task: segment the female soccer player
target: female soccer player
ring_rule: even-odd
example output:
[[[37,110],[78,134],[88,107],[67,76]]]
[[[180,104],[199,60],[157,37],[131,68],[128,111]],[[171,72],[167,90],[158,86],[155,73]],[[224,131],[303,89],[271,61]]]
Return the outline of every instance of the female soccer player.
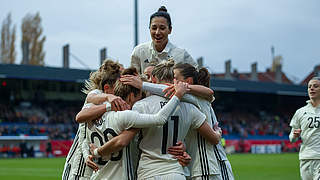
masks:
[[[157,12],[153,13],[150,17],[149,26],[150,34],[152,41],[147,42],[140,44],[134,48],[131,57],[131,65],[137,69],[139,74],[142,74],[151,61],[161,62],[170,58],[174,59],[176,63],[181,62],[188,63],[196,67],[198,66],[197,64],[189,54],[186,50],[179,48],[174,45],[169,41],[168,36],[172,31],[172,27],[171,18],[165,6],[161,6]]]
[[[320,140],[319,142],[320,134],[320,77],[314,77],[309,81],[308,86],[308,95],[310,99],[307,101],[307,105],[297,110],[291,120],[290,125],[292,128],[289,137],[290,141],[294,142],[301,138],[302,142],[300,149],[299,155],[300,165],[300,173],[302,180],[316,180],[320,179]]]

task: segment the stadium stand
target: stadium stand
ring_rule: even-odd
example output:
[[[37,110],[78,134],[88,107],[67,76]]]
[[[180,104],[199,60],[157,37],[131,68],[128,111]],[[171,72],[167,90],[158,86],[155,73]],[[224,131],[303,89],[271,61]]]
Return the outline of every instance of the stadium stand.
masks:
[[[74,69],[45,67],[24,65],[0,64],[0,92],[3,96],[0,100],[0,157],[8,157],[43,156],[51,153],[46,151],[50,145],[54,156],[63,155],[67,153],[72,140],[78,127],[74,121],[76,113],[81,109],[85,96],[81,91],[84,80],[89,77],[90,71]],[[289,120],[297,108],[302,106],[307,98],[306,86],[289,83],[262,82],[238,78],[231,78],[227,79],[220,76],[212,75],[211,82],[211,87],[215,92],[216,99],[212,104],[217,116],[223,131],[223,135],[226,140],[226,145],[234,147],[235,151],[242,152],[246,152],[250,151],[250,147],[260,140],[267,140],[272,143],[276,142],[277,145],[286,144],[280,147],[284,150],[290,151],[298,146],[288,147]],[[23,143],[26,143],[27,148],[21,148]],[[34,153],[28,153],[33,148]],[[237,77],[244,76],[238,73]],[[22,153],[22,149],[27,149]]]

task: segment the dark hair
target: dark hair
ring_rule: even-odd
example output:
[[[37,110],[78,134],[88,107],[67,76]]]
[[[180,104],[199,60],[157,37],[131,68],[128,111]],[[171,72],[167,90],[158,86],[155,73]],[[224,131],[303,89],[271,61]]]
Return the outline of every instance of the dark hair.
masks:
[[[172,25],[170,16],[165,6],[161,6],[158,10],[157,12],[153,13],[150,17],[149,27],[150,29],[152,19],[155,17],[163,17],[167,20],[167,24],[168,24],[170,30],[172,29]]]
[[[117,80],[116,84],[115,82],[114,95],[121,97],[124,101],[130,93],[133,92],[136,97],[140,92],[141,90],[134,87],[133,86],[124,84],[118,80]],[[131,67],[124,70],[123,69],[122,75],[137,75],[138,73],[136,69],[137,68]]]
[[[310,80],[316,80],[320,81],[320,77],[316,76],[315,76]]]
[[[178,69],[180,70],[180,74],[185,78],[192,77],[193,81],[194,84],[198,85],[202,85],[210,88],[210,74],[206,68],[201,68],[198,73],[197,69],[195,67],[187,63],[179,63],[174,66],[174,69]]]

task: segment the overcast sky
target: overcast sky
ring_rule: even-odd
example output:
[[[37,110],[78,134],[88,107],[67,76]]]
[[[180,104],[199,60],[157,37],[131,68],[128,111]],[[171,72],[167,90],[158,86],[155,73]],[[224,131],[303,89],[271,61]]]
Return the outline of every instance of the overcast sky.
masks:
[[[139,43],[151,40],[148,28],[150,15],[162,5],[166,6],[171,16],[173,29],[169,38],[172,43],[187,50],[195,60],[201,56],[204,58],[204,63],[212,73],[224,73],[224,64],[227,59],[232,59],[232,69],[236,69],[240,72],[249,72],[252,62],[258,62],[258,71],[264,71],[271,66],[271,46],[275,46],[275,55],[282,55],[284,60],[282,69],[291,79],[302,80],[313,70],[314,66],[320,64],[320,0],[298,0],[178,0],[165,1],[149,0],[138,0],[138,7]],[[70,43],[70,51],[87,65],[91,69],[97,69],[99,65],[99,50],[106,46],[108,50],[108,57],[115,58],[127,67],[130,63],[130,57],[134,44],[134,0],[111,1],[105,0],[57,0],[53,1],[35,0],[0,0],[0,20],[3,21],[9,12],[11,12],[13,22],[17,27],[17,38],[16,42],[17,58],[17,63],[21,63],[21,21],[26,14],[39,12],[42,19],[43,33],[46,37],[45,46],[45,66],[62,67],[62,46]],[[85,69],[75,58],[70,57],[70,67]]]

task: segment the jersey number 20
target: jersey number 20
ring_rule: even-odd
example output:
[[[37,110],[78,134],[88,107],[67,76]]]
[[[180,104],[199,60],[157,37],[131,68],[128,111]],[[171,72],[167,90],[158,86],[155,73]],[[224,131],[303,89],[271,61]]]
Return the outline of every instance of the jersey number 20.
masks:
[[[91,137],[91,142],[94,143],[94,138],[97,137],[99,141],[101,147],[102,145],[103,147],[104,142],[107,143],[109,139],[108,138],[108,134],[109,134],[113,137],[114,137],[118,136],[114,130],[110,128],[108,128],[103,132],[104,136],[104,141],[103,140],[101,136],[96,132],[94,132],[92,133],[90,139]],[[114,157],[112,155],[110,161],[117,161],[121,159],[122,157],[123,150],[122,152],[122,150],[120,151],[119,152],[118,156]],[[100,165],[104,165],[109,161],[103,161],[102,158],[98,158],[98,162],[96,162]]]

